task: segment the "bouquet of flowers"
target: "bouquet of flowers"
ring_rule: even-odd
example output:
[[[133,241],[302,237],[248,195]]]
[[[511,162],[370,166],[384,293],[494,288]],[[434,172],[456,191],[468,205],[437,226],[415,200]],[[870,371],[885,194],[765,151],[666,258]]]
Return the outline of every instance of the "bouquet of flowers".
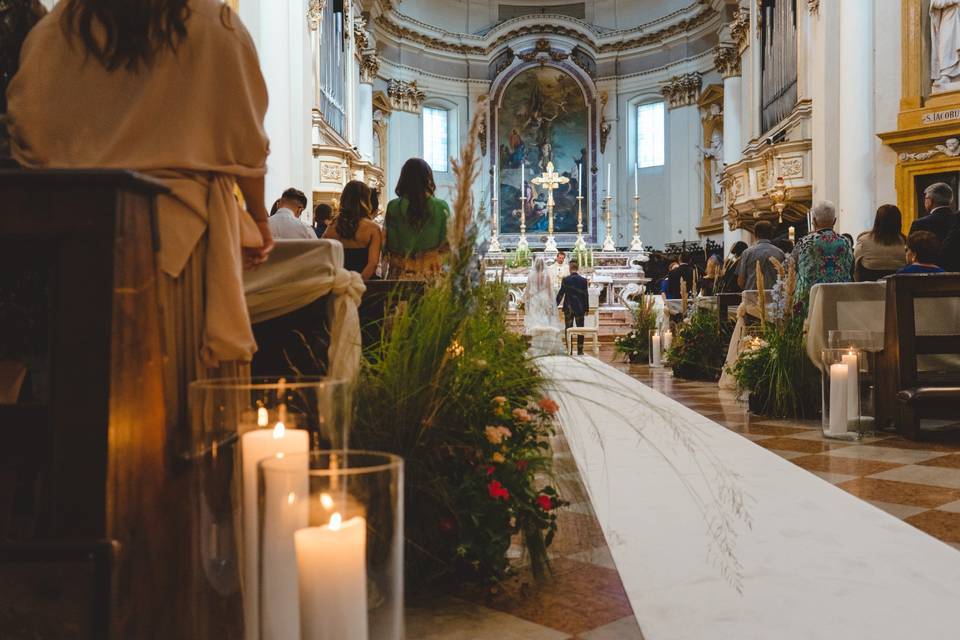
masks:
[[[630,363],[647,362],[649,355],[649,332],[655,328],[657,323],[655,308],[655,296],[644,295],[638,305],[633,311],[632,323],[630,332],[624,336],[620,336],[615,339],[615,348],[617,352],[623,354]]]

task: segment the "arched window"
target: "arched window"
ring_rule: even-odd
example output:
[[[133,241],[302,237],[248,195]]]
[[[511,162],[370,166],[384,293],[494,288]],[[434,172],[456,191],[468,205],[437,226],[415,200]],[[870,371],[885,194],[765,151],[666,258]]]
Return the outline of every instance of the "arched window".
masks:
[[[638,105],[636,114],[637,144],[637,164],[639,168],[645,168],[663,166],[665,161],[665,114],[664,103],[660,101]]]
[[[449,172],[449,156],[450,110],[441,107],[431,106],[425,106],[422,110],[422,125],[423,157],[435,172]]]

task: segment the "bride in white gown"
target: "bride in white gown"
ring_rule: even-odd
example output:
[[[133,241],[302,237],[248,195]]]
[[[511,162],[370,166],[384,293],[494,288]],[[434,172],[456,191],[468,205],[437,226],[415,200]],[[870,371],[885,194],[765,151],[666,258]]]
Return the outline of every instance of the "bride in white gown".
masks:
[[[560,354],[564,353],[563,338],[564,326],[560,321],[553,286],[543,258],[537,258],[529,273],[524,294],[524,333],[531,337],[530,351],[534,355],[543,355]]]

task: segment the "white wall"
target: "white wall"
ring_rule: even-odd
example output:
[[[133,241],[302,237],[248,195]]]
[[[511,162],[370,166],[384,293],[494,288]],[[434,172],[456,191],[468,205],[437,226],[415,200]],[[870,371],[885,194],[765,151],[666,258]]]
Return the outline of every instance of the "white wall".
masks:
[[[896,129],[901,93],[901,9],[898,2],[877,2],[874,6],[875,43],[874,52],[875,93],[874,118],[876,133],[892,131]],[[897,198],[895,179],[895,171],[897,159],[896,151],[878,142],[876,148],[874,173],[876,177],[875,204],[896,204]]]

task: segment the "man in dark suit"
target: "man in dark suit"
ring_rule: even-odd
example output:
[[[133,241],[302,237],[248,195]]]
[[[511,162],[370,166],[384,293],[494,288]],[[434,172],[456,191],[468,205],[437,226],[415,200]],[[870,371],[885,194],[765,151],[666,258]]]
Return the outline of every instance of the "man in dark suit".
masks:
[[[948,233],[957,222],[957,215],[951,208],[954,194],[950,186],[943,182],[930,185],[924,190],[924,206],[928,213],[924,217],[916,219],[912,224],[910,230],[911,234],[917,231],[927,231],[933,233],[942,244],[945,240]]]
[[[585,315],[589,307],[588,281],[578,273],[578,261],[572,259],[569,264],[570,275],[563,278],[556,299],[558,305],[562,303],[566,328],[572,327],[575,323],[577,327],[583,327],[585,322]],[[577,340],[577,349],[578,355],[583,355],[584,335],[578,335]]]

